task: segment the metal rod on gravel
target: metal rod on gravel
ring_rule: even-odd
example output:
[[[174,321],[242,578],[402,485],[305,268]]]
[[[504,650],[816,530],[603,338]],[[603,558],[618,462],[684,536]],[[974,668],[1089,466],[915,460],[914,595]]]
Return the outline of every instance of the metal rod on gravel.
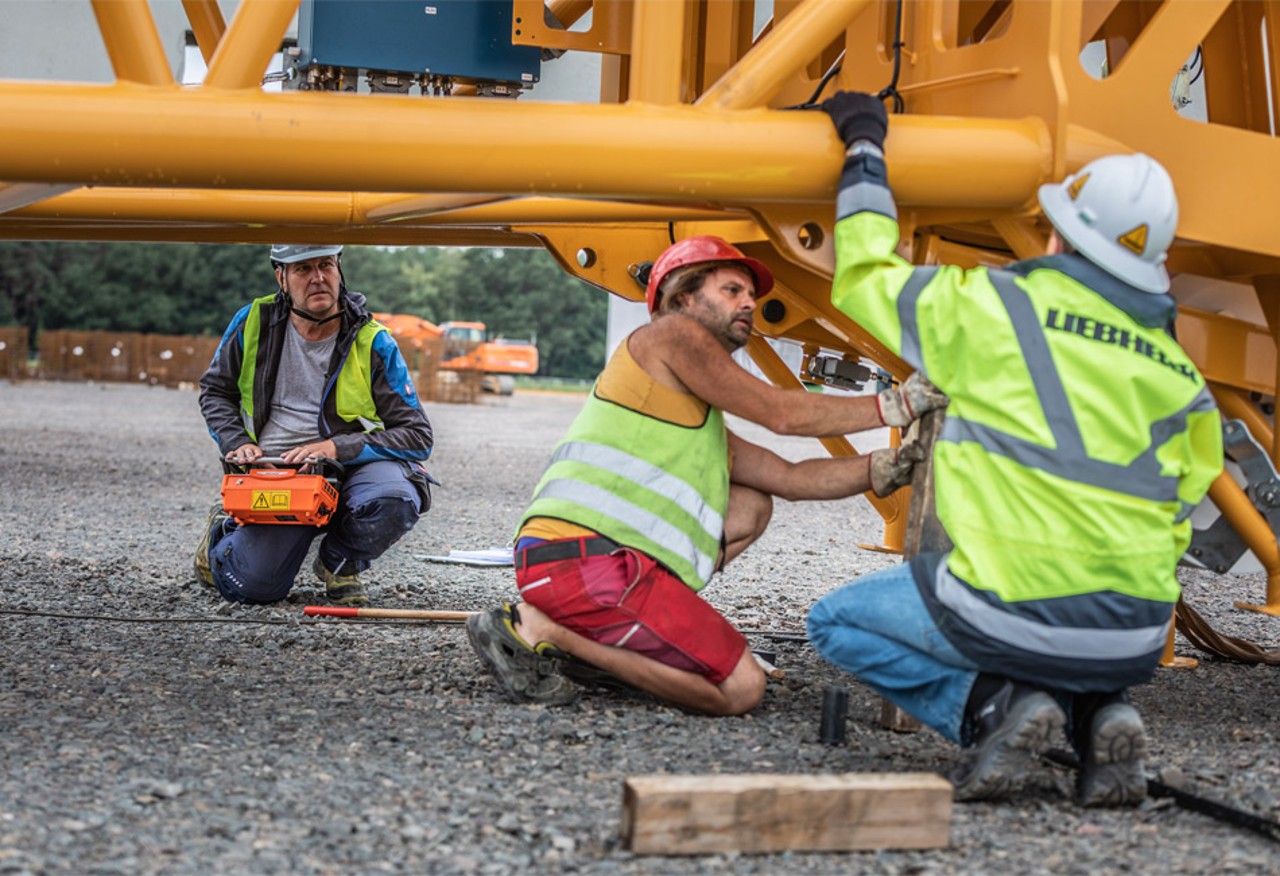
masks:
[[[1147,795],[1152,798],[1171,798],[1180,808],[1206,815],[1215,819],[1251,830],[1274,841],[1280,842],[1280,824],[1266,818],[1152,779],[1147,779]],[[1050,749],[1041,756],[1044,760],[1069,769],[1079,770],[1080,765],[1079,759],[1074,753],[1060,749]]]
[[[464,621],[477,612],[467,611],[396,609],[322,606],[305,606],[303,613],[307,616],[327,616],[349,618],[395,618],[446,621]]]

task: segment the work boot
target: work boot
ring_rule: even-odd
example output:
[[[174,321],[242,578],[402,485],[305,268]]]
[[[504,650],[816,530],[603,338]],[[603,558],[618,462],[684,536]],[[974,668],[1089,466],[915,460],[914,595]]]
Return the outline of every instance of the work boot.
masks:
[[[1077,783],[1078,802],[1085,807],[1137,806],[1145,799],[1148,787],[1143,764],[1147,748],[1144,726],[1138,711],[1125,700],[1102,705],[1092,716],[1087,744],[1082,754]]]
[[[476,653],[495,677],[511,701],[561,705],[571,702],[577,695],[577,688],[560,673],[555,660],[542,654],[518,635],[513,627],[520,618],[514,606],[504,605],[486,612],[477,613],[467,619],[466,628],[469,641]]]
[[[209,550],[213,532],[216,528],[220,530],[225,522],[230,519],[230,515],[224,511],[221,500],[214,502],[209,510],[201,539],[196,548],[193,562],[194,570],[197,580],[211,587],[216,587],[214,581],[209,558]]]
[[[972,716],[976,731],[967,761],[953,772],[951,779],[955,787],[954,797],[957,802],[1003,798],[1018,790],[1028,761],[1049,749],[1055,735],[1063,729],[1066,718],[1061,708],[1049,693],[1007,680],[997,691],[978,707]]]
[[[370,601],[357,573],[345,575],[329,571],[317,553],[313,566],[313,571],[317,579],[325,584],[327,599],[336,605],[345,606],[358,606],[367,605]],[[340,572],[345,563],[338,568]]]

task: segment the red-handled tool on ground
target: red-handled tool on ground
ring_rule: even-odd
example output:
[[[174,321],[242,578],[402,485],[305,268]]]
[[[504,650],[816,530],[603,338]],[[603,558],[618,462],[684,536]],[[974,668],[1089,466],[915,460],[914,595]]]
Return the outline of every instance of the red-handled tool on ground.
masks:
[[[464,621],[477,612],[469,611],[394,609],[326,606],[306,606],[303,614],[307,616],[325,616],[351,618],[392,618],[446,621]]]

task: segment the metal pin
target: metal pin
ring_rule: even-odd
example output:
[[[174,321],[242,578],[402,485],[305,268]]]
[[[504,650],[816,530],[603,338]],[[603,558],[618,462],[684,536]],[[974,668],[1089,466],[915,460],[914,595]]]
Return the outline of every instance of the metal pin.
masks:
[[[825,687],[824,691],[820,730],[820,740],[823,744],[832,745],[839,745],[844,743],[846,731],[846,718],[848,699],[846,689],[839,687]]]

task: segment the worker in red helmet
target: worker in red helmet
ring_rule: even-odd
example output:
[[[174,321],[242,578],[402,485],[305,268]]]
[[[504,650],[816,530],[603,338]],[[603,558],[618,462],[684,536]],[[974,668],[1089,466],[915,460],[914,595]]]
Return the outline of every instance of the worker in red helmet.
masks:
[[[919,447],[885,448],[861,457],[789,461],[730,432],[723,422],[726,411],[784,435],[835,436],[886,426],[902,427],[947,400],[922,378],[873,396],[843,397],[776,388],[752,376],[730,357],[749,340],[756,303],[774,284],[769,268],[717,237],[692,237],[672,245],[654,263],[645,290],[652,319],[619,345],[544,473],[518,526],[514,565],[521,601],[472,616],[467,625],[470,642],[510,698],[521,702],[564,703],[576,696],[579,682],[630,686],[692,711],[721,715],[742,714],[762,700],[765,679],[741,632],[697,594],[714,574],[761,536],[770,521],[774,499],[838,499],[872,490],[882,497],[908,482]]]

